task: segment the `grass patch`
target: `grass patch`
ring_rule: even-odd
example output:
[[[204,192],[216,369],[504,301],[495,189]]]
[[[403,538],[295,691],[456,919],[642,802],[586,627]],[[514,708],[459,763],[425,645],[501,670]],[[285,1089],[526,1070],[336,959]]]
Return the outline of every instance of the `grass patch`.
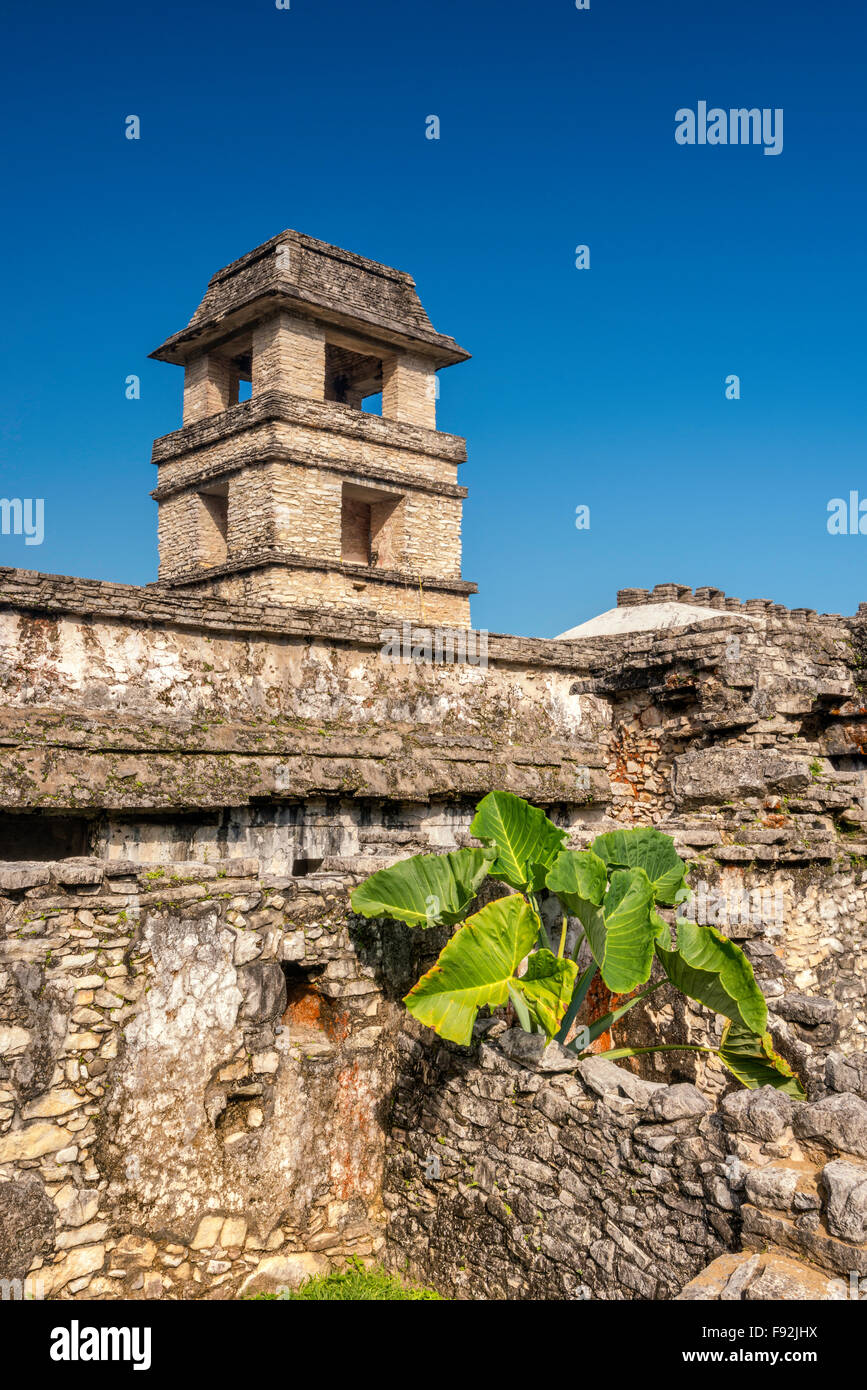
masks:
[[[433,1290],[406,1283],[380,1266],[367,1269],[358,1258],[350,1260],[345,1271],[309,1278],[295,1290],[286,1289],[276,1293],[263,1293],[252,1295],[250,1301],[310,1300],[317,1301],[336,1301],[340,1300],[359,1301],[432,1300],[445,1301]]]

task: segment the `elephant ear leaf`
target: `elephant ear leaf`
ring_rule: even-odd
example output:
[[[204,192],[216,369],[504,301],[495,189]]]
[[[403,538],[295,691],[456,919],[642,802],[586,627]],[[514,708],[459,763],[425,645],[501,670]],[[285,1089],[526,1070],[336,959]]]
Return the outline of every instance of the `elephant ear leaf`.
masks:
[[[762,1086],[769,1085],[800,1101],[806,1100],[806,1093],[801,1083],[786,1061],[775,1052],[770,1033],[755,1034],[742,1025],[730,1021],[724,1030],[721,1044],[717,1055],[730,1072],[748,1089],[757,1089]]]
[[[671,929],[669,924],[652,906],[650,915],[651,917],[651,923],[655,931],[658,945],[657,948],[663,947],[669,950],[671,949]]]
[[[478,804],[470,829],[471,834],[497,852],[489,871],[491,876],[520,890],[539,891],[544,885],[547,872],[561,851],[567,834],[549,820],[542,811],[516,795],[503,791],[493,791]]]
[[[443,949],[436,963],[417,983],[403,1001],[411,1015],[451,1042],[467,1045],[471,1042],[473,1025],[479,1008],[485,1005],[495,1007],[506,1002],[511,988],[519,990],[523,982],[516,975],[518,967],[534,946],[538,933],[537,919],[522,897],[514,895],[495,900],[468,918]]]
[[[677,951],[670,951],[657,942],[656,952],[671,983],[686,995],[758,1035],[764,1034],[767,1026],[767,1005],[754,976],[753,968],[740,948],[712,926],[681,919],[677,924]]]
[[[568,914],[578,916],[579,904],[588,902],[597,906],[602,904],[607,884],[607,866],[593,851],[580,851],[564,850],[559,855],[546,877],[546,888],[555,893]]]
[[[645,827],[634,829],[624,829],[600,835],[593,842],[590,849],[611,868],[643,868],[653,885],[655,901],[667,905],[674,905],[678,893],[685,887],[686,866],[676,853],[672,838],[652,828]]]
[[[414,856],[373,874],[352,892],[351,901],[352,910],[363,917],[388,917],[416,926],[453,925],[462,920],[489,869],[491,858],[489,850],[464,849],[444,855]]]
[[[578,970],[574,961],[557,957],[548,949],[540,949],[529,956],[526,973],[513,982],[514,990],[522,996],[533,1019],[550,1039],[555,1036],[571,999]]]
[[[657,923],[652,919],[653,887],[646,873],[640,867],[626,870],[615,870],[601,907],[589,903],[577,905],[579,909],[576,914],[584,927],[593,957],[608,988],[618,994],[628,993],[649,979],[658,931]]]

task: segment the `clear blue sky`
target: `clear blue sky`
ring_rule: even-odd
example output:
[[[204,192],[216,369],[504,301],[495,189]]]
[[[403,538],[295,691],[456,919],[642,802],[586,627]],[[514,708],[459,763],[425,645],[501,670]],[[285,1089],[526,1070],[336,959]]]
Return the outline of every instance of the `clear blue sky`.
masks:
[[[3,256],[4,306],[0,496],[45,497],[46,539],[40,548],[0,535],[0,563],[142,584],[157,575],[151,440],[179,426],[182,370],[147,360],[147,353],[187,321],[213,271],[288,226],[412,272],[433,322],[475,355],[441,375],[440,426],[468,437],[463,573],[481,585],[472,620],[487,629],[549,636],[613,605],[616,588],[671,580],[848,614],[866,597],[866,536],[829,536],[827,501],[867,487],[867,297],[865,293],[867,18],[858,0],[803,3],[594,0],[584,13],[570,0],[441,0],[295,0],[282,12],[269,0],[20,6],[5,19]],[[751,147],[681,147],[674,142],[675,110],[703,101],[722,107],[784,108],[784,150],[777,158]],[[142,400],[124,399],[127,374],[141,375]],[[142,140],[124,139],[126,115],[141,116]],[[574,247],[590,244],[591,270],[574,269]],[[741,400],[724,399],[728,374],[741,377]],[[590,531],[574,528],[577,505],[591,506]],[[441,117],[441,140],[425,139],[427,115]]]

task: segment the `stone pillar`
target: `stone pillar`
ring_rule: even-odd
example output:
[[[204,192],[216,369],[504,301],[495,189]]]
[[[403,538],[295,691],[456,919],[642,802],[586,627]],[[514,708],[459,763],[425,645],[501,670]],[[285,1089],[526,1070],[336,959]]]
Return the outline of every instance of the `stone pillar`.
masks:
[[[436,429],[436,375],[429,362],[424,359],[409,354],[383,360],[382,416],[386,418],[415,425],[432,430]]]
[[[229,360],[215,355],[204,354],[186,365],[185,372],[183,411],[183,424],[187,425],[228,409],[230,404],[233,376],[237,381],[237,374]]]
[[[255,328],[253,338],[252,396],[268,390],[281,390],[295,395],[321,400],[325,399],[325,339],[323,326],[285,313],[278,313]]]
[[[651,601],[655,603],[683,601],[686,595],[691,595],[691,589],[685,586],[674,583],[656,584],[652,592]]]

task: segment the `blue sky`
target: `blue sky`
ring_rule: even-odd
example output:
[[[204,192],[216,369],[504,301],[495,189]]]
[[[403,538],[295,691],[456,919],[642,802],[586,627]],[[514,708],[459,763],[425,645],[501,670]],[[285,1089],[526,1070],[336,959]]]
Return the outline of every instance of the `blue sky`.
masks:
[[[151,440],[179,426],[182,372],[146,355],[188,319],[214,270],[288,226],[411,271],[434,325],[473,352],[473,361],[441,374],[440,427],[468,437],[463,573],[480,584],[472,619],[479,628],[549,636],[613,605],[616,589],[671,580],[848,614],[866,597],[867,536],[827,534],[827,502],[857,489],[866,500],[865,191],[867,19],[855,2],[794,3],[596,0],[583,12],[570,0],[454,0],[411,6],[404,0],[293,0],[287,12],[267,0],[20,7],[5,20],[4,163],[1,495],[45,498],[45,543],[0,535],[0,564],[143,584],[157,575]],[[675,144],[675,111],[698,104],[784,109],[784,151]],[[141,117],[141,141],[124,139],[126,115]],[[124,399],[128,374],[141,375],[141,400]],[[576,244],[590,245],[590,270],[575,269]],[[740,376],[741,400],[725,399],[726,376]],[[425,139],[427,115],[440,116],[441,140]],[[576,506],[590,506],[590,530],[575,529]]]

